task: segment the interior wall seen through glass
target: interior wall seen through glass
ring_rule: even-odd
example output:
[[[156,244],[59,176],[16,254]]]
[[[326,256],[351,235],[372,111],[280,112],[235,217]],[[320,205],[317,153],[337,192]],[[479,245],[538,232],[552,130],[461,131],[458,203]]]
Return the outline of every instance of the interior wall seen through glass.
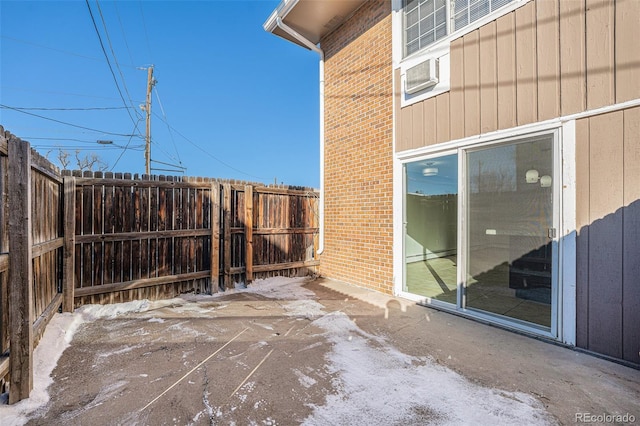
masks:
[[[457,274],[458,158],[457,154],[409,163],[405,167],[406,178],[405,211],[406,232],[405,237],[405,291],[456,305],[457,299]]]
[[[465,263],[466,267],[465,292],[466,307],[484,311],[547,327],[551,327],[552,281],[552,257],[553,199],[553,137],[549,135],[530,141],[469,151],[466,155],[466,214],[467,221]]]

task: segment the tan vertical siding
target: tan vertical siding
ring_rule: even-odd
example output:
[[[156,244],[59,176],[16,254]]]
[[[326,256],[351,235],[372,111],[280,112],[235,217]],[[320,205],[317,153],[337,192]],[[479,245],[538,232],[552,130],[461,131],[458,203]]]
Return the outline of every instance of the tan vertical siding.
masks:
[[[429,145],[425,143],[425,127],[428,127],[432,126],[432,123],[425,123],[424,116],[423,118],[424,103],[417,103],[411,107],[411,117],[413,125],[412,130],[413,131],[411,143],[411,148],[415,148],[427,145]]]
[[[435,97],[437,114],[436,123],[436,142],[441,143],[450,140],[450,118],[449,114],[450,108],[450,95],[448,92]]]
[[[599,1],[538,0],[529,2],[517,9],[452,42],[450,52],[451,90],[423,102],[423,114],[413,114],[407,119],[404,111],[411,111],[412,107],[403,108],[401,126],[417,126],[416,117],[422,116],[425,145],[431,143],[431,119],[435,124],[435,141],[441,143],[480,133],[551,119],[640,98],[640,50],[637,39],[640,28],[640,0]],[[640,285],[640,161],[640,107],[636,107],[576,120],[577,324],[576,343],[580,347],[640,364]],[[430,112],[435,101],[435,117]]]
[[[585,32],[585,5],[583,1],[560,1],[560,53],[561,77],[560,81],[561,91],[561,115],[567,115],[583,111],[586,106]]]
[[[522,6],[451,42],[450,49],[451,88],[448,94],[436,95],[436,142],[438,143],[576,113],[640,97],[640,54],[636,34],[640,29],[640,0],[619,0],[615,2],[604,0],[565,1],[561,0],[539,0],[526,3]],[[397,144],[397,151],[431,144],[431,136],[416,138],[417,132],[432,130],[432,126],[417,119],[420,114],[413,114],[413,120],[407,120],[403,112],[398,122],[400,126],[413,126],[409,139]],[[402,109],[413,109],[416,104]],[[425,121],[432,115],[423,115]],[[448,131],[443,127],[448,122]]]
[[[450,135],[452,139],[458,139],[464,137],[464,118],[465,114],[464,93],[464,67],[463,69],[464,60],[463,39],[461,38],[451,42],[450,55],[450,60],[451,64],[450,69],[451,86],[450,95]]]
[[[536,33],[537,39],[537,60],[538,74],[537,78],[538,84],[538,120],[544,120],[560,116],[560,81],[559,28],[559,7],[558,0],[536,1],[537,11],[537,29]]]
[[[620,358],[622,354],[622,262],[623,256],[622,213],[619,209],[623,204],[623,128],[623,112],[619,111],[614,113],[593,117],[589,119],[590,135],[590,148],[589,165],[590,169],[589,190],[589,208],[591,221],[589,228],[589,349],[608,355]]]
[[[482,54],[479,59],[480,61],[480,132],[484,133],[497,130],[497,102],[498,98],[497,83],[496,38],[496,22],[493,21],[479,29],[479,49]]]
[[[615,67],[616,89],[616,102],[623,102],[640,97],[640,48],[638,40],[638,31],[640,31],[640,1],[636,0],[619,0],[616,2],[615,29]]]
[[[640,249],[640,107],[624,111],[624,190],[623,233],[624,237],[623,246],[623,299],[622,315],[624,323],[623,334],[623,359],[640,364]]]
[[[464,62],[463,73],[464,97],[464,126],[465,136],[471,136],[480,133],[480,95],[479,48],[479,31],[476,30],[469,33],[463,37],[463,58]]]
[[[501,17],[496,21],[497,31],[497,38],[496,43],[497,47],[498,89],[498,129],[512,128],[516,123],[516,58],[515,35],[515,11]]]
[[[436,143],[437,122],[436,109],[436,98],[430,98],[423,103],[423,115],[421,118],[425,124],[424,131],[424,145],[428,146],[432,145]]]
[[[576,207],[577,240],[576,251],[577,283],[576,305],[577,323],[576,345],[580,347],[640,364],[640,309],[640,287],[637,280],[640,275],[640,171],[640,107],[623,110],[582,119],[576,122],[576,184],[577,188]]]
[[[400,140],[397,141],[397,150],[406,150],[412,148],[412,138],[413,134],[412,119],[412,108],[402,108],[399,119],[401,123],[402,130],[399,132],[400,136]]]
[[[586,0],[586,54],[587,82],[587,109],[592,109],[612,104],[615,100],[614,87],[614,10],[615,4],[609,0]]]
[[[537,86],[536,47],[536,26],[535,3],[531,2],[516,10],[516,58],[517,122],[519,126],[537,121]]]
[[[580,190],[576,199],[576,228],[577,232],[576,243],[576,282],[580,284],[576,285],[576,314],[577,318],[576,337],[576,346],[584,348],[588,348],[588,326],[587,322],[589,315],[589,275],[588,271],[589,263],[589,226],[590,222],[589,207],[590,174],[589,165],[590,150],[589,145],[590,140],[589,133],[589,119],[576,120],[576,187]]]

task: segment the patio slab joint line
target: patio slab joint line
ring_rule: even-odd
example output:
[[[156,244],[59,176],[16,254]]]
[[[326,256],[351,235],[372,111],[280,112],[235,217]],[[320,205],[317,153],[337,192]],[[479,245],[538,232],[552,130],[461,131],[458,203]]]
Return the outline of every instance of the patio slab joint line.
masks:
[[[167,393],[174,387],[187,377],[197,369],[218,353],[248,330],[250,329],[247,327],[241,331],[235,336],[221,347],[197,365],[178,380],[163,392],[155,398],[140,410],[141,413],[143,411]]]
[[[256,366],[245,378],[227,398],[225,402],[226,403],[248,380],[259,368],[267,359],[273,352],[276,349],[271,349],[264,357]],[[284,335],[284,337],[287,337],[291,331],[292,331],[295,326],[294,324]]]

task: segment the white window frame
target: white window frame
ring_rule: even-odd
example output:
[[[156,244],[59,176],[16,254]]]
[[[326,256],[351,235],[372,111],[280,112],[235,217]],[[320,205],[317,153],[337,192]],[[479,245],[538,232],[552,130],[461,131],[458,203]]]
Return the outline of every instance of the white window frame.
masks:
[[[452,31],[453,23],[455,20],[452,9],[452,3],[455,3],[455,0],[445,0],[445,17],[446,35],[440,39],[433,42],[425,46],[410,54],[407,54],[407,43],[405,29],[405,22],[404,3],[411,0],[400,0],[401,13],[402,19],[402,36],[403,40],[402,45],[403,59],[419,53],[423,50],[427,49],[431,46],[439,43],[446,38],[460,32],[468,32],[466,28],[471,26],[477,28],[476,23],[484,20],[488,17],[493,16],[492,20],[501,15],[507,13],[513,9],[511,6],[515,3],[522,3],[523,0],[512,0],[495,10],[490,12],[476,20]],[[423,34],[418,34],[418,38],[419,40]],[[497,0],[488,0],[492,2]],[[418,17],[418,22],[420,21],[420,17]]]
[[[532,0],[515,0],[490,13],[458,30],[451,32],[451,26],[450,19],[447,19],[447,27],[448,35],[437,41],[405,57],[404,15],[403,0],[392,0],[393,56],[393,69],[400,69],[401,79],[400,83],[401,89],[401,108],[451,90],[450,89],[450,45],[452,41],[522,6]],[[405,92],[405,78],[407,69],[429,59],[438,60],[440,68],[439,73],[439,82],[434,86],[412,95]],[[449,5],[451,1],[447,0],[447,13],[450,18]]]
[[[444,0],[445,16],[444,24],[445,28],[445,32],[444,36],[423,47],[412,53],[416,53],[425,48],[431,45],[439,42],[442,38],[446,38],[447,35],[451,33],[450,28],[451,19],[447,17],[451,17],[450,10],[451,4],[451,0]],[[404,4],[411,0],[402,0],[403,5],[402,10],[402,24],[403,28],[402,32],[403,36],[403,57],[411,56],[407,53],[408,45],[408,41],[406,38],[406,22],[407,14],[405,13],[405,9]],[[422,19],[420,17],[419,11],[421,6],[418,0],[417,6],[418,10],[418,15],[417,22],[413,25],[418,25],[418,28]],[[418,36],[416,40],[418,41],[426,34],[421,34],[418,30]],[[434,38],[435,40],[436,29],[438,25],[434,25],[433,32],[434,30]],[[434,9],[434,14],[436,13]]]
[[[520,326],[510,321],[497,320],[491,315],[455,309],[435,303],[430,303],[433,307],[465,316],[494,323],[501,326],[557,340],[569,345],[575,345],[576,332],[575,327],[576,314],[575,263],[576,249],[575,190],[575,120],[554,120],[486,134],[402,152],[394,154],[394,273],[395,279],[394,294],[419,303],[425,303],[425,298],[404,292],[404,226],[404,164],[431,157],[449,154],[456,151],[488,145],[492,145],[511,140],[517,140],[539,134],[555,133],[557,139],[555,161],[559,163],[554,166],[560,173],[561,179],[554,180],[556,198],[555,202],[554,215],[560,215],[555,222],[558,226],[558,237],[557,290],[554,317],[557,321],[550,333],[527,327]],[[459,188],[459,196],[464,193],[464,188]],[[459,238],[463,234],[459,228]],[[459,162],[463,158],[459,154]]]

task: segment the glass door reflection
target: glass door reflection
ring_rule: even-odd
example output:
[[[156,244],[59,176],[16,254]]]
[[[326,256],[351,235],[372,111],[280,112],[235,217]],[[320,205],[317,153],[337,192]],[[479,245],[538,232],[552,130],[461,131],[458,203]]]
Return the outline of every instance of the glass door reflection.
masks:
[[[553,223],[553,136],[549,135],[529,141],[468,151],[466,155],[466,202],[465,307],[475,309],[550,328],[552,312],[552,275],[553,255],[552,251]]]
[[[415,162],[406,165],[405,224],[405,275],[404,290],[410,293],[453,304],[457,304],[457,249],[458,191],[458,156],[454,154]]]

